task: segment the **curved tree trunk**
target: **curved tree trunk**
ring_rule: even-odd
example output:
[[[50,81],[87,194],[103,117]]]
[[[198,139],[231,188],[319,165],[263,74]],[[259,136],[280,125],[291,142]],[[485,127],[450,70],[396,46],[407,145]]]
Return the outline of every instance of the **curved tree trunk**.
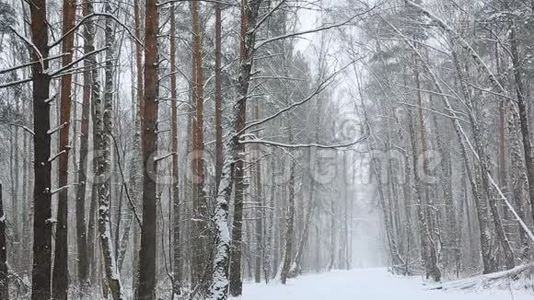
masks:
[[[105,42],[107,47],[106,52],[105,77],[104,98],[104,103],[97,106],[97,110],[95,114],[96,120],[95,124],[98,136],[93,137],[99,141],[98,158],[98,170],[96,174],[97,178],[99,207],[98,212],[98,227],[104,265],[104,270],[107,282],[107,286],[114,300],[125,299],[122,289],[117,267],[111,237],[110,205],[111,201],[111,169],[112,165],[111,158],[112,154],[111,145],[111,139],[113,132],[113,95],[114,91],[113,82],[114,55],[113,50],[113,33],[112,20],[106,17],[105,28]],[[108,1],[105,5],[105,13],[111,13],[111,5]]]

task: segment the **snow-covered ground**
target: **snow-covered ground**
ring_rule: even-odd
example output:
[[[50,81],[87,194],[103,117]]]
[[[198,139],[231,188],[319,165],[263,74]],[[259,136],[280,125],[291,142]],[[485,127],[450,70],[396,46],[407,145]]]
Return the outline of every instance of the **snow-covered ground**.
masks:
[[[277,282],[268,285],[251,283],[245,284],[241,300],[326,300],[449,300],[534,300],[534,294],[524,291],[498,290],[458,291],[430,290],[422,284],[422,279],[417,277],[405,278],[391,275],[384,269],[360,269],[349,271],[337,271],[315,275],[307,275],[291,280],[284,286]]]

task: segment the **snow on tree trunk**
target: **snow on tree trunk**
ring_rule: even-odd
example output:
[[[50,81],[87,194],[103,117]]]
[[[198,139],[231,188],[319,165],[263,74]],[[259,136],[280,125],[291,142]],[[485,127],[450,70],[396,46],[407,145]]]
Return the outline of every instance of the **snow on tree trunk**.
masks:
[[[255,196],[255,202],[257,207],[255,209],[255,217],[256,219],[254,227],[255,231],[255,247],[254,270],[254,279],[256,283],[261,283],[262,261],[265,255],[264,238],[263,231],[265,215],[265,205],[263,200],[262,171],[260,150],[259,146],[255,148],[256,154],[254,158],[255,162],[254,179],[254,184],[256,193]],[[256,121],[259,119],[260,111],[260,103],[257,103],[254,108]]]
[[[517,105],[519,112],[519,122],[521,131],[524,153],[527,178],[527,184],[532,216],[533,221],[534,219],[534,155],[532,147],[531,135],[530,135],[527,105],[525,98],[525,90],[522,78],[523,70],[520,61],[518,50],[518,43],[515,35],[515,24],[512,24],[510,28],[510,36],[509,38],[511,46],[511,52],[514,78],[516,87],[517,101]]]
[[[242,133],[240,129],[244,128],[245,114],[244,106],[247,99],[253,61],[256,30],[245,30],[248,28],[255,28],[258,16],[259,8],[263,0],[252,0],[242,2],[241,32],[242,36],[241,42],[240,61],[238,85],[238,98],[233,106],[230,125],[231,129],[225,151],[225,161],[218,190],[213,221],[215,228],[215,240],[216,240],[211,283],[207,299],[216,300],[228,299],[228,270],[230,255],[230,239],[228,221],[228,208],[232,187],[235,177],[235,165],[241,158],[240,150],[244,147],[239,143],[239,139]],[[234,291],[241,294],[240,287]],[[232,245],[235,245],[235,241],[232,241]],[[239,239],[238,243],[242,243]]]
[[[291,266],[293,254],[294,225],[295,211],[295,164],[292,159],[290,166],[290,171],[288,185],[289,190],[289,194],[287,204],[285,234],[284,243],[285,241],[284,250],[284,259],[282,263],[282,267],[280,275],[281,283],[286,284],[289,273]],[[293,139],[291,124],[288,124],[289,130],[289,142],[291,143]]]
[[[216,187],[217,189],[221,178],[224,160],[223,153],[223,139],[222,116],[222,80],[221,76],[222,60],[222,13],[221,4],[217,2],[215,5],[215,78],[215,114],[216,146],[215,155],[216,159],[215,166],[215,176]]]
[[[178,139],[178,105],[176,81],[176,28],[175,5],[174,2],[171,7],[170,26],[170,71],[171,105],[171,142],[173,155],[172,160],[172,198],[171,197],[173,214],[172,221],[172,240],[173,244],[172,249],[172,270],[173,274],[172,281],[172,299],[178,299],[181,293],[182,277],[182,256],[180,236],[181,221],[180,214],[179,179],[179,174]]]
[[[414,72],[417,90],[418,122],[421,145],[421,156],[423,161],[422,170],[419,166],[414,166],[417,197],[418,202],[417,207],[418,215],[421,227],[421,233],[422,245],[425,245],[422,250],[424,254],[423,259],[425,265],[427,277],[432,277],[436,282],[441,280],[441,272],[438,266],[437,240],[433,237],[434,228],[433,213],[430,211],[434,209],[433,201],[429,195],[429,190],[426,184],[421,177],[422,173],[428,171],[428,155],[427,134],[424,119],[421,88],[419,67],[419,59],[416,57],[414,61]],[[415,145],[412,150],[414,152],[414,162],[419,160],[415,158],[417,151]]]
[[[89,209],[89,215],[87,239],[88,262],[90,267],[90,285],[98,285],[101,283],[98,280],[100,274],[98,274],[98,268],[99,258],[97,246],[97,226],[97,220],[99,200],[98,192],[97,176],[99,165],[99,153],[94,153],[92,166],[93,174],[93,183],[91,191],[91,201]],[[93,140],[93,151],[96,152],[100,147],[100,134],[97,124],[102,117],[102,111],[101,87],[99,79],[99,72],[97,68],[91,68],[91,113]],[[96,66],[96,59],[91,62]]]
[[[0,182],[0,300],[9,300],[9,282],[7,258],[6,231],[6,219],[4,209],[2,193],[2,185]]]
[[[143,46],[136,42],[135,47],[136,79],[136,87],[135,104],[135,111],[133,112],[134,124],[134,145],[132,161],[132,168],[130,176],[131,180],[130,187],[134,203],[137,207],[139,213],[142,213],[142,184],[141,179],[143,176],[143,166],[142,141],[141,137],[143,129],[142,126],[142,116],[144,109],[144,85]],[[132,288],[137,287],[139,258],[140,237],[141,227],[136,221],[132,223],[133,244],[132,259]],[[142,32],[142,25],[140,0],[134,0],[133,6],[134,14],[135,35],[137,39],[143,41]]]
[[[255,38],[256,30],[248,30],[255,29],[259,8],[262,0],[243,0],[241,5],[240,60],[240,65],[237,92],[238,98],[235,104],[235,120],[233,125],[237,135],[232,145],[232,150],[235,162],[233,173],[235,182],[234,213],[232,231],[232,241],[230,259],[230,294],[233,296],[239,296],[242,292],[241,264],[242,248],[242,224],[244,189],[245,189],[244,178],[244,164],[243,157],[245,150],[245,144],[239,143],[239,139],[246,125],[246,107],[253,63],[253,53],[255,45]]]
[[[466,51],[480,70],[483,71],[494,88],[503,95],[507,94],[506,90],[480,56],[467,41],[463,38],[447,24],[441,19],[426,9],[412,1],[407,0],[406,4],[420,11],[435,22],[439,27],[449,35],[453,49],[453,54],[457,56],[454,47],[460,47]],[[525,151],[525,159],[527,167],[527,172],[532,171],[532,173],[527,173],[527,177],[531,175],[534,182],[534,156],[531,164],[532,168],[529,169],[528,155],[534,155],[531,151]],[[526,111],[522,119],[520,114],[520,121],[523,120],[526,122],[521,122],[522,132],[524,141],[530,142],[530,138],[527,134],[525,138],[525,127],[529,127],[526,121]],[[494,183],[489,173],[489,169],[483,167],[485,173],[483,176],[491,183]],[[511,211],[515,213],[515,211],[505,197],[498,195],[498,197],[503,198]],[[465,83],[464,81],[462,89],[464,96],[469,94],[466,91]],[[488,186],[491,185],[496,189],[499,195],[503,191],[493,185],[488,183]],[[522,219],[518,218],[518,222],[523,226],[524,223]],[[534,194],[534,187],[529,186],[529,190]],[[457,68],[459,74],[462,73],[461,69]],[[485,158],[479,157],[479,162],[482,158],[482,163]],[[508,256],[507,260],[510,261],[509,253],[505,256]],[[520,71],[516,67],[516,73]],[[518,102],[518,107],[520,104],[520,99]],[[517,77],[515,77],[517,85]],[[509,250],[503,249],[507,252]]]
[[[202,31],[200,22],[200,3],[195,1],[191,3],[193,44],[192,50],[193,78],[192,82],[193,88],[192,93],[195,110],[195,116],[193,119],[193,135],[192,180],[192,200],[193,206],[192,233],[195,238],[192,241],[193,246],[191,276],[193,285],[196,285],[195,293],[202,298],[206,294],[209,286],[205,275],[210,266],[210,249],[208,241],[210,240],[210,229],[208,226],[208,205],[205,191],[204,156],[204,76],[202,42]]]
[[[439,281],[440,278],[439,269],[434,273],[433,265],[437,263],[435,253],[434,242],[428,227],[428,220],[425,214],[423,200],[423,192],[421,187],[422,183],[418,175],[419,170],[417,165],[418,159],[415,129],[413,117],[411,112],[408,113],[409,118],[410,138],[413,155],[412,163],[415,176],[415,193],[416,213],[418,221],[418,227],[420,242],[420,249],[421,257],[426,273],[427,277],[431,276],[435,281]]]
[[[518,122],[518,116],[516,111],[512,109],[508,116],[509,139],[511,158],[511,168],[512,189],[515,207],[520,217],[524,219],[525,215],[524,209],[526,194],[526,182],[527,184],[526,175],[523,166],[524,166],[521,145],[521,135]],[[530,249],[525,230],[520,226],[518,226],[520,247],[520,255],[521,259],[526,260]]]
[[[113,33],[112,20],[106,17],[105,28],[105,42],[107,47],[106,52],[104,99],[103,104],[96,103],[95,115],[96,119],[94,125],[97,131],[95,138],[98,142],[99,147],[97,155],[98,165],[96,176],[97,176],[99,208],[98,209],[98,227],[104,265],[104,270],[108,286],[103,289],[109,289],[114,300],[126,299],[122,289],[113,248],[111,236],[110,208],[111,198],[111,180],[112,152],[111,141],[113,130],[112,118],[113,110],[113,96],[114,92],[113,81],[114,56],[113,49]],[[109,2],[105,4],[105,11],[111,14],[111,5]]]

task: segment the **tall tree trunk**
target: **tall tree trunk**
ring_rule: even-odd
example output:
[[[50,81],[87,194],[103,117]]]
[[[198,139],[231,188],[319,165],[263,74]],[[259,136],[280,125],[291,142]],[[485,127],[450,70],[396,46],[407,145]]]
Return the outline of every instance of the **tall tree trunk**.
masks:
[[[33,179],[30,175],[31,162],[30,137],[27,133],[23,140],[23,169],[22,178],[26,178],[23,181],[23,191],[22,195],[23,203],[23,245],[29,245],[32,241],[32,234],[31,230],[32,226],[32,222],[33,206],[30,200],[31,190],[30,192],[29,188],[33,183]],[[24,272],[28,274],[31,270],[31,260],[27,260],[24,264]],[[31,257],[31,247],[23,247],[22,252],[25,257]],[[24,104],[24,110],[28,109]]]
[[[132,194],[134,198],[134,202],[140,210],[142,209],[141,196],[142,193],[140,180],[143,176],[143,169],[144,161],[142,155],[142,141],[141,137],[143,129],[142,126],[142,115],[144,111],[144,82],[143,49],[142,45],[136,44],[135,48],[136,68],[136,87],[137,91],[136,96],[136,108],[134,118],[135,133],[134,136],[135,143],[134,148],[134,158],[131,159],[135,163],[136,167],[131,176],[132,180],[131,184]],[[140,236],[141,229],[139,224],[134,223],[133,228],[133,233],[132,270],[133,274],[132,279],[132,288],[137,287],[139,258]],[[142,26],[140,0],[134,0],[134,12],[135,34],[138,40],[143,40],[142,33]]]
[[[48,132],[50,128],[50,115],[49,94],[50,76],[45,72],[48,68],[48,61],[43,59],[42,64],[34,64],[32,68],[34,133],[34,212],[33,218],[34,223],[32,286],[32,300],[50,299],[51,293],[51,251],[52,247],[51,238],[52,234],[51,209],[51,184],[50,137]],[[47,0],[34,0],[30,6],[32,42],[42,57],[49,57],[48,41]],[[31,51],[33,61],[40,60],[38,53]]]
[[[517,103],[519,111],[519,120],[522,137],[524,152],[526,168],[528,187],[532,217],[534,221],[534,154],[532,151],[532,145],[529,127],[527,104],[525,98],[525,89],[523,84],[522,75],[523,71],[520,62],[518,50],[517,40],[515,36],[515,29],[513,23],[510,30],[511,57],[512,56],[513,71],[517,97]]]
[[[234,211],[232,229],[232,241],[230,259],[230,294],[235,297],[240,296],[242,292],[242,276],[241,271],[242,249],[242,228],[244,188],[244,160],[243,155],[245,152],[245,145],[236,141],[236,147],[235,180]],[[250,24],[249,13],[251,3],[247,0],[241,0],[241,7],[240,60],[242,67],[239,79],[238,88],[238,92],[239,98],[236,104],[238,112],[236,118],[235,129],[238,135],[239,135],[246,125],[246,106],[250,75],[252,65],[242,65],[253,58],[249,57],[251,49],[247,46],[248,31]]]
[[[172,198],[173,216],[172,221],[173,245],[172,249],[173,257],[173,265],[172,299],[178,298],[181,292],[182,271],[182,267],[180,239],[180,209],[179,184],[179,171],[178,164],[179,160],[178,153],[178,134],[177,107],[178,105],[176,81],[176,29],[175,4],[173,3],[171,7],[170,26],[170,77],[172,105],[171,110],[171,140],[173,157],[172,158]]]
[[[525,218],[524,206],[527,201],[525,201],[526,197],[526,189],[527,181],[523,161],[521,142],[521,135],[519,121],[519,117],[516,111],[512,109],[508,118],[508,124],[510,135],[509,140],[511,159],[511,165],[512,169],[511,173],[512,181],[512,186],[515,208],[519,216],[523,219]],[[519,240],[520,258],[524,261],[528,261],[529,247],[526,231],[519,225]]]
[[[68,269],[68,206],[68,155],[71,147],[69,143],[69,136],[71,120],[71,93],[72,75],[63,75],[61,82],[61,100],[59,142],[58,188],[60,189],[58,196],[57,220],[55,238],[55,245],[52,292],[54,299],[67,299],[69,282]],[[68,34],[67,33],[74,27],[76,6],[76,0],[63,0],[63,34],[67,34],[63,38],[62,47],[62,53],[67,54],[63,57],[62,66],[66,67],[72,62],[74,41],[74,34]]]
[[[254,157],[255,171],[254,173],[256,194],[255,222],[254,228],[255,230],[255,257],[254,276],[256,284],[261,282],[262,264],[262,259],[264,256],[265,247],[263,234],[264,228],[265,212],[263,196],[261,156],[259,146],[255,149],[256,156]],[[254,108],[255,110],[255,119],[258,120],[260,116],[260,103],[257,103]]]
[[[349,236],[349,227],[352,222],[352,218],[349,218],[349,212],[351,212],[349,207],[349,203],[348,178],[344,182],[345,186],[343,188],[343,227],[343,237],[344,241],[343,250],[343,266],[346,270],[350,270],[350,256],[349,247],[350,241],[352,237]],[[344,176],[348,176],[347,173],[347,154],[346,152],[342,154],[343,156],[343,171]],[[397,206],[395,207],[397,216],[400,216],[400,210],[398,205],[399,201],[396,200]],[[393,177],[391,177],[391,184],[393,188],[395,184]],[[398,239],[402,242],[402,239]],[[350,201],[352,204],[352,199]],[[397,195],[397,193],[394,194]]]
[[[499,113],[499,117],[497,125],[498,127],[498,165],[497,163],[499,184],[504,194],[509,195],[510,188],[509,177],[509,170],[507,156],[509,152],[507,143],[509,140],[507,129],[507,123],[506,119],[508,107],[507,99],[500,99],[498,111]],[[499,50],[500,46],[496,41],[494,54],[495,56],[495,68],[498,73],[505,73],[503,66],[501,55]],[[504,203],[500,202],[500,206],[503,210],[503,219],[508,222],[509,219],[509,211]]]
[[[76,227],[78,255],[78,279],[82,295],[86,292],[89,285],[89,274],[87,241],[86,214],[85,210],[86,202],[86,190],[88,161],[89,126],[91,91],[92,80],[91,77],[91,69],[94,68],[95,59],[91,57],[84,60],[83,87],[81,124],[80,135],[80,156],[78,168],[78,181],[76,199]],[[92,21],[88,20],[84,25],[83,33],[84,39],[84,55],[94,50],[94,34],[95,28]],[[92,2],[88,0],[84,0],[82,10],[85,17],[93,12]]]
[[[403,193],[404,203],[405,225],[405,235],[406,240],[405,243],[406,247],[404,253],[405,256],[404,275],[411,275],[410,262],[412,257],[410,252],[411,252],[412,243],[414,239],[414,235],[412,221],[412,213],[413,191],[413,187],[411,175],[410,157],[408,153],[404,153],[404,162],[404,182]],[[406,142],[408,148],[409,142],[410,141]]]
[[[14,163],[15,149],[16,147],[14,141],[14,137],[17,135],[14,133],[12,128],[10,128],[9,133],[9,180],[11,189],[10,190],[10,195],[11,201],[10,205],[12,208],[11,214],[14,219],[18,213],[16,207],[17,197],[15,189],[15,179],[16,173]],[[12,249],[16,248],[17,241],[16,234],[16,228],[14,228],[13,239],[10,244]],[[16,264],[17,257],[12,257],[13,263],[15,266]]]
[[[270,209],[268,211],[268,218],[267,222],[268,226],[265,226],[265,254],[265,263],[264,270],[266,282],[268,282],[275,275],[277,262],[276,261],[276,256],[274,251],[275,247],[274,243],[275,219],[276,187],[275,180],[275,149],[273,149],[270,155],[270,179],[269,183],[270,187],[269,205]]]
[[[93,137],[97,140],[99,145],[98,154],[98,169],[96,174],[98,182],[98,195],[99,205],[98,212],[99,216],[98,221],[98,227],[104,267],[104,271],[107,282],[107,286],[114,300],[125,299],[121,286],[116,264],[116,258],[114,254],[111,236],[110,204],[111,202],[111,174],[112,163],[111,158],[112,154],[111,145],[111,140],[113,132],[112,116],[113,110],[113,95],[114,93],[113,80],[114,57],[113,48],[114,31],[111,18],[106,18],[105,25],[106,60],[105,69],[104,103],[96,103],[97,107],[95,116],[97,121],[94,124],[97,130],[97,136]],[[108,1],[105,5],[105,12],[111,15],[112,11],[111,5]]]
[[[135,295],[136,299],[155,299],[156,276],[157,214],[157,189],[154,171],[156,167],[156,162],[152,155],[157,152],[158,89],[158,57],[157,38],[159,26],[159,19],[156,0],[146,0],[145,23],[145,33],[144,54],[145,58],[144,69],[144,104],[142,124],[142,134],[143,172],[143,216],[141,232],[141,245],[139,253],[139,281],[136,287]]]
[[[235,185],[234,208],[232,231],[232,242],[230,258],[231,258],[230,265],[230,294],[235,297],[240,296],[242,292],[242,276],[241,272],[242,257],[243,213],[244,183],[244,159],[242,156],[244,152],[244,145],[239,145],[238,148],[239,157],[235,164]],[[240,113],[240,121],[243,125],[238,125],[241,129],[244,128],[244,117],[246,110],[244,107],[247,104],[241,104],[242,109]]]
[[[19,151],[19,136],[18,138],[19,131],[17,127],[15,127],[10,130],[10,158],[11,200],[11,212],[13,225],[11,226],[12,230],[12,241],[11,243],[13,251],[12,253],[19,253],[21,244],[19,229],[19,216],[20,212],[19,207]],[[12,268],[15,272],[19,272],[20,262],[20,255],[12,255]],[[19,92],[15,92],[15,113],[18,114],[18,109],[20,98]]]
[[[115,194],[117,201],[115,211],[115,220],[111,219],[111,224],[115,225],[113,248],[116,261],[117,261],[120,255],[121,236],[120,231],[121,233],[121,227],[128,228],[122,224],[122,213],[123,209],[124,185],[120,184],[116,185]],[[125,157],[124,149],[121,157]],[[117,161],[117,165],[121,163],[120,161]],[[116,120],[113,122],[118,123],[118,121]],[[121,180],[120,178],[116,180]],[[111,216],[111,211],[110,214]]]
[[[90,268],[90,282],[92,286],[99,285],[98,277],[99,278],[98,266],[99,257],[97,249],[97,225],[98,195],[97,175],[99,164],[98,155],[96,152],[93,156],[92,168],[93,172],[93,183],[91,189],[91,200],[89,210],[89,217],[87,235],[88,237],[87,241],[88,261]],[[97,151],[100,147],[99,134],[96,125],[100,117],[101,103],[101,90],[99,78],[99,72],[96,66],[97,61],[91,56],[91,62],[93,66],[91,69],[91,113],[93,140],[93,151]],[[90,11],[92,13],[93,7],[89,5]],[[93,22],[91,25],[96,26]]]
[[[17,248],[13,248],[12,252],[21,254],[18,257],[31,257],[31,249],[28,247],[24,247],[24,245],[30,245],[31,241],[31,233],[29,227],[31,227],[31,205],[28,198],[28,187],[31,186],[32,182],[28,172],[30,171],[28,167],[30,163],[29,135],[23,130],[19,130],[22,134],[22,146],[16,145],[20,147],[19,154],[22,160],[20,166],[22,173],[21,199],[18,202],[21,210],[12,221],[15,224],[19,224],[22,226],[17,226],[19,231],[17,238],[19,244]],[[17,102],[17,112],[21,117],[22,124],[29,124],[28,116],[29,116],[26,104],[30,103],[21,99],[23,89],[18,88],[14,90],[14,97]],[[31,260],[19,260],[18,262],[12,261],[14,271],[28,273]],[[23,3],[22,8],[22,18],[29,19],[26,11],[26,7]],[[23,31],[25,36],[29,36],[28,29],[26,22],[23,26]],[[29,77],[27,69],[22,72],[24,77]],[[29,58],[25,53],[21,56],[25,59]],[[17,263],[20,265],[19,270],[14,268]],[[18,176],[16,185],[19,186]],[[13,77],[18,77],[15,72]],[[13,59],[15,62],[16,58],[14,55]],[[15,170],[19,171],[18,166]]]
[[[193,177],[192,181],[193,193],[193,220],[192,224],[194,240],[193,238],[192,268],[192,283],[198,285],[197,292],[202,298],[206,294],[209,286],[205,276],[206,266],[210,266],[209,261],[210,256],[208,244],[209,238],[207,199],[204,190],[204,183],[205,179],[204,172],[204,141],[203,132],[204,90],[202,40],[202,33],[200,21],[199,2],[195,1],[191,3],[193,42],[193,96],[195,111],[195,116],[193,120],[193,144],[192,173]]]
[[[313,216],[315,211],[316,206],[315,191],[315,182],[314,177],[310,175],[310,184],[308,197],[307,201],[307,205],[303,231],[300,236],[297,247],[297,251],[295,255],[294,264],[291,269],[289,276],[291,277],[295,277],[302,273],[302,258],[304,254],[306,244],[308,243],[308,238]],[[308,169],[309,174],[312,174],[311,165],[311,148],[308,155]]]
[[[428,187],[426,187],[426,183],[422,181],[420,171],[427,172],[428,168],[428,159],[427,161],[428,149],[424,119],[420,78],[418,63],[416,58],[415,74],[415,78],[417,90],[418,120],[421,144],[421,158],[423,161],[422,170],[416,166],[414,166],[417,190],[419,190],[418,199],[419,197],[418,210],[425,210],[427,213],[418,213],[422,227],[422,237],[420,237],[426,241],[422,244],[426,245],[426,249],[422,249],[425,253],[424,258],[427,277],[431,277],[435,281],[440,281],[441,277],[441,272],[438,266],[438,260],[435,241],[432,236],[433,231],[431,217],[432,213],[428,211],[432,209],[431,204],[426,201],[423,204],[423,199],[429,200],[428,192]],[[418,161],[419,157],[414,156],[414,161]],[[412,151],[416,152],[416,147]]]
[[[238,142],[245,124],[246,99],[247,99],[253,61],[253,52],[255,45],[256,30],[248,30],[248,28],[255,28],[258,16],[259,7],[263,0],[252,0],[250,1],[242,0],[241,41],[241,46],[239,68],[238,91],[238,97],[237,101],[234,105],[232,114],[232,130],[226,146],[226,155],[216,200],[215,207],[215,214],[213,218],[215,226],[215,238],[216,242],[211,285],[207,299],[218,300],[222,300],[227,299],[228,279],[227,270],[229,263],[230,239],[228,221],[228,205],[231,194],[233,181],[238,176],[234,173],[234,169],[239,168],[233,163],[239,161],[244,146]],[[238,283],[238,287],[234,291],[240,293],[240,288]],[[237,178],[236,180],[236,198],[237,196]],[[230,269],[236,269],[235,264],[231,264],[235,267]]]
[[[329,261],[327,269],[329,271],[331,271],[334,267],[336,259],[337,240],[336,237],[336,214],[334,202],[334,198],[329,201],[330,203],[330,213],[329,211],[330,219],[330,226],[329,230],[330,238]]]
[[[439,153],[442,155],[440,183],[443,192],[445,209],[445,219],[444,223],[445,227],[444,229],[446,241],[445,240],[446,245],[444,253],[444,264],[449,265],[455,258],[457,249],[459,251],[459,246],[457,242],[458,231],[456,221],[451,174],[451,161],[450,150],[442,143],[447,140],[442,133],[445,129],[441,127],[437,120],[435,113],[432,117],[432,121],[435,133],[435,139]]]
[[[302,258],[304,254],[305,248],[308,242],[309,237],[309,232],[312,225],[312,217],[313,217],[316,205],[314,197],[314,180],[312,179],[309,195],[305,218],[303,231],[300,236],[298,243],[297,250],[294,261],[294,267],[291,268],[289,276],[292,277],[296,276],[302,273]]]
[[[221,177],[223,165],[223,140],[222,117],[222,80],[221,76],[222,60],[222,20],[221,3],[215,3],[215,129],[216,133],[215,136],[216,140],[215,145],[215,153],[216,157],[215,168],[215,175],[216,189],[218,188]]]
[[[6,230],[6,218],[3,207],[2,189],[2,185],[0,182],[0,300],[9,300],[9,278],[7,260]]]
[[[399,266],[405,266],[405,260],[403,259],[399,250],[402,249],[402,239],[398,237],[400,233],[399,229],[399,214],[400,210],[398,206],[399,203],[394,174],[394,170],[395,166],[392,162],[393,158],[388,152],[386,157],[387,159],[386,170],[387,176],[384,185],[385,185],[382,197],[381,204],[383,206],[386,229],[388,236],[390,247],[390,251],[393,258],[392,262],[392,266],[396,274],[400,270]],[[392,140],[390,130],[386,130],[386,137],[384,141],[386,149],[392,149]],[[388,106],[384,105],[382,114],[386,115],[391,113]],[[386,122],[386,127],[391,129],[392,125],[389,119]],[[376,169],[376,176],[381,176]],[[346,191],[344,191],[344,198],[346,198]],[[340,262],[338,263],[341,269],[342,263]],[[340,261],[344,258],[340,256]]]
[[[415,187],[415,198],[416,212],[418,223],[418,229],[420,241],[420,249],[421,257],[423,264],[425,268],[426,275],[429,276],[430,272],[428,260],[428,251],[429,234],[425,215],[422,201],[423,197],[418,177],[416,174],[414,183]],[[409,116],[410,137],[411,145],[413,156],[413,169],[415,175],[418,171],[417,160],[418,160],[417,153],[417,149],[415,129],[413,117],[410,111]]]
[[[290,175],[288,183],[289,191],[287,206],[286,217],[285,236],[284,238],[285,242],[283,259],[283,263],[280,275],[281,283],[286,284],[289,273],[291,267],[293,251],[294,228],[295,208],[295,163],[292,157],[290,157],[291,161],[290,166]],[[289,124],[289,142],[292,143],[293,139],[291,124]]]

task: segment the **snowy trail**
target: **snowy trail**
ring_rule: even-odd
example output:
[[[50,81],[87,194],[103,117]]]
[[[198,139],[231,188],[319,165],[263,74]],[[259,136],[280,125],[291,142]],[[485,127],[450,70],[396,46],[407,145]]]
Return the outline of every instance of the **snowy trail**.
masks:
[[[315,275],[306,275],[290,281],[287,285],[283,286],[277,282],[269,285],[249,283],[244,286],[244,293],[241,300],[323,300],[402,300],[524,300],[534,300],[534,295],[526,292],[498,290],[470,291],[451,291],[427,290],[422,284],[420,278],[404,278],[391,275],[384,269],[361,269],[349,271],[337,271]]]

